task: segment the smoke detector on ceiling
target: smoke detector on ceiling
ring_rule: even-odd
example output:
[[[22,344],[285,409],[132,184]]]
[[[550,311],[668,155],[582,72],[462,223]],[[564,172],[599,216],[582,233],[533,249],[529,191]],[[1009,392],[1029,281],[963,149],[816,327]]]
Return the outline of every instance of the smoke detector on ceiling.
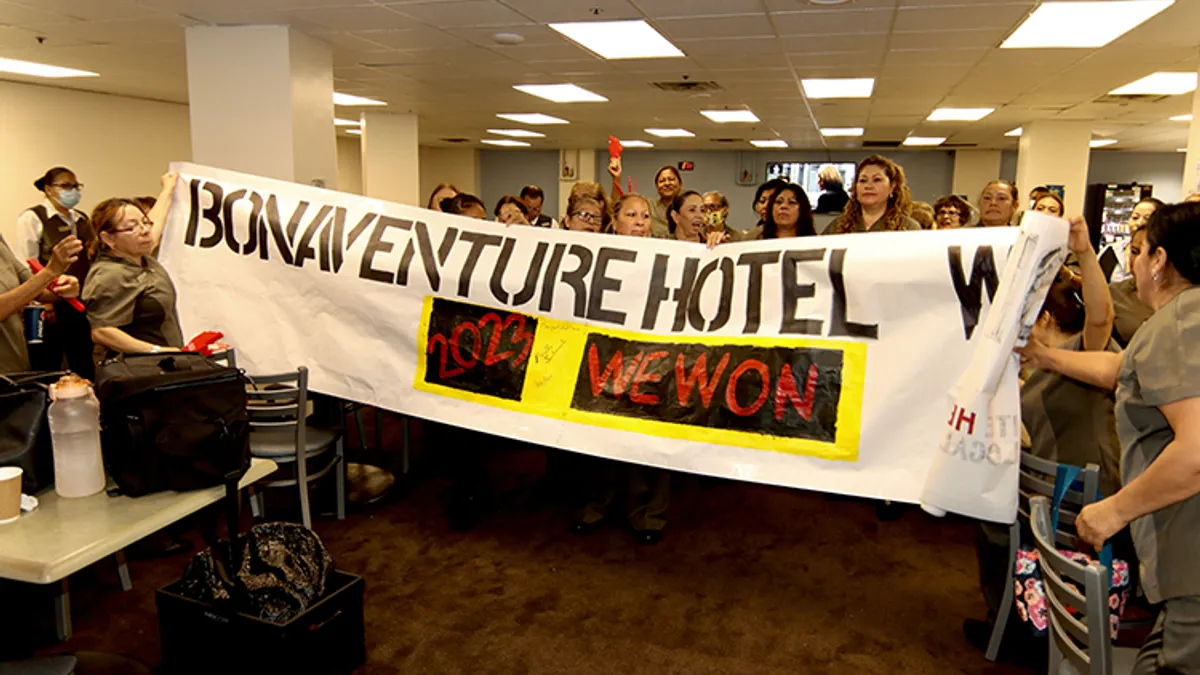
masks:
[[[523,43],[526,39],[521,35],[516,33],[506,32],[499,32],[492,35],[492,40],[498,44],[505,45],[518,45]]]

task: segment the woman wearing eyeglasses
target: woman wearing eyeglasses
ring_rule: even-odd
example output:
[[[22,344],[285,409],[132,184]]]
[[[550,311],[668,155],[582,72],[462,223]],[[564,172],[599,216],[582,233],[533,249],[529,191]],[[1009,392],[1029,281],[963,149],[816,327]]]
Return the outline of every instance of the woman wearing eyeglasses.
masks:
[[[155,352],[183,347],[184,342],[176,311],[176,291],[170,276],[151,254],[159,246],[177,175],[168,175],[163,178],[163,191],[149,215],[131,200],[121,198],[105,200],[94,209],[91,217],[98,237],[93,244],[94,263],[84,285],[83,299],[87,304],[92,340],[104,350],[103,359],[117,354]]]
[[[955,229],[967,226],[971,219],[971,206],[963,199],[955,195],[947,195],[938,199],[934,204],[935,220],[935,229]]]
[[[74,236],[87,247],[95,237],[87,216],[75,207],[80,203],[82,186],[71,169],[54,166],[32,184],[45,197],[41,203],[22,212],[17,221],[17,238],[12,249],[21,261],[34,257],[44,266],[50,262],[55,246],[67,237]],[[47,313],[44,340],[31,354],[32,368],[39,370],[58,370],[62,368],[64,357],[69,368],[85,378],[94,379],[90,333],[86,317],[61,300],[53,303],[53,311]],[[90,262],[87,254],[80,254],[66,272],[82,281],[88,274]]]
[[[571,197],[568,203],[567,216],[563,222],[566,230],[599,233],[604,225],[604,206],[602,202],[591,196],[581,195]]]

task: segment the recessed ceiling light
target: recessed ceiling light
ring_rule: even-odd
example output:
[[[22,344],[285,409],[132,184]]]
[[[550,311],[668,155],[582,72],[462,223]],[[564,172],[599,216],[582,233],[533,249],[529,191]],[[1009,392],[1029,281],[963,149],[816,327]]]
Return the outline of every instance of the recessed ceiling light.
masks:
[[[620,142],[624,148],[645,148],[654,147],[654,144],[641,140],[621,140]]]
[[[645,128],[645,132],[655,136],[666,138],[693,137],[695,134],[685,129],[679,128]]]
[[[1092,148],[1096,148],[1109,146],[1118,143],[1117,139],[1094,139],[1089,142],[1089,146]]]
[[[530,114],[497,114],[497,117],[511,121],[524,124],[535,125],[570,124],[567,120],[551,116],[538,113]]]
[[[346,129],[346,133],[348,134],[355,135],[362,135],[363,131],[360,129]]]
[[[1197,88],[1198,74],[1195,70],[1191,72],[1157,72],[1113,90],[1108,93],[1111,95],[1177,95],[1191,92]]]
[[[994,108],[937,108],[927,118],[928,121],[977,121],[989,115],[994,112]]]
[[[1173,4],[1175,0],[1120,0],[1114,1],[1066,2],[1044,2],[1033,11],[1002,44],[1000,48],[1094,48],[1104,46]]]
[[[487,129],[487,133],[496,135],[520,138],[542,138],[546,136],[544,134],[530,130],[520,129]]]
[[[1170,121],[1185,122],[1190,122],[1194,119],[1192,114],[1184,114],[1175,116],[1169,118]]]
[[[1187,152],[1187,148],[1179,148],[1178,147],[1177,152],[1181,153],[1185,153]]]
[[[585,48],[606,59],[625,59],[682,57],[686,55],[646,22],[641,20],[629,21],[550,23],[549,27]]]
[[[550,85],[514,85],[514,89],[557,103],[592,102],[606,102],[608,99],[595,93],[572,84],[552,84]]]
[[[509,139],[482,139],[481,142],[485,144],[504,147],[530,147],[530,143],[522,141],[518,141]]]
[[[703,110],[699,113],[716,123],[756,123],[761,120],[750,110]]]
[[[861,136],[865,133],[863,128],[821,128],[820,132],[823,136],[836,137],[850,137]]]
[[[937,146],[942,144],[946,139],[946,137],[930,137],[910,136],[905,138],[902,145],[907,146]]]
[[[1022,136],[1023,132],[1023,127],[1018,127],[1009,131],[1004,134],[1005,137],[1018,137]]]
[[[805,96],[810,99],[845,98],[869,98],[873,92],[874,78],[815,78],[801,80]]]
[[[334,123],[336,127],[357,127],[361,125],[361,121],[339,118],[335,118]]]
[[[4,58],[0,58],[0,72],[47,78],[99,77],[98,73],[93,72],[38,63]]]
[[[339,106],[387,106],[386,102],[359,96],[335,92],[333,94],[333,104]]]
[[[787,142],[781,139],[775,139],[771,140],[751,140],[750,143],[757,148],[784,148],[788,147]]]

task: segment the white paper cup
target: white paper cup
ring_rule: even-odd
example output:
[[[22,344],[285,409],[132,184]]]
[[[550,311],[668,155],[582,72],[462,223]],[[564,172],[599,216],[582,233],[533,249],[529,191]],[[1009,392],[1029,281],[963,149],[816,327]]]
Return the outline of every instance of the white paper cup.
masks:
[[[0,467],[0,525],[16,521],[20,515],[21,485],[22,469],[18,467]]]

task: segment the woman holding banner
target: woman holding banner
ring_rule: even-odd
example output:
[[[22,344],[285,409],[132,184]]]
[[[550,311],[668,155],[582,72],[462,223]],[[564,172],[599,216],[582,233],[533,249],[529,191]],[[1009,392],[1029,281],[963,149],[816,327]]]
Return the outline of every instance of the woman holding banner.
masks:
[[[889,231],[920,230],[922,226],[909,216],[912,205],[911,196],[902,167],[881,155],[872,155],[857,164],[855,185],[850,199],[842,213],[829,227],[826,233],[836,234]]]
[[[1146,247],[1132,262],[1139,297],[1156,311],[1137,332],[1123,354],[1053,349],[1034,339],[1021,353],[1024,365],[1053,370],[1093,385],[1116,391],[1117,430],[1122,447],[1123,487],[1114,495],[1084,507],[1075,523],[1081,537],[1097,549],[1129,525],[1142,568],[1141,586],[1150,602],[1162,604],[1158,620],[1144,643],[1133,673],[1200,673],[1200,576],[1196,572],[1196,561],[1200,559],[1200,287],[1200,204],[1167,205],[1154,213],[1146,227]]]

